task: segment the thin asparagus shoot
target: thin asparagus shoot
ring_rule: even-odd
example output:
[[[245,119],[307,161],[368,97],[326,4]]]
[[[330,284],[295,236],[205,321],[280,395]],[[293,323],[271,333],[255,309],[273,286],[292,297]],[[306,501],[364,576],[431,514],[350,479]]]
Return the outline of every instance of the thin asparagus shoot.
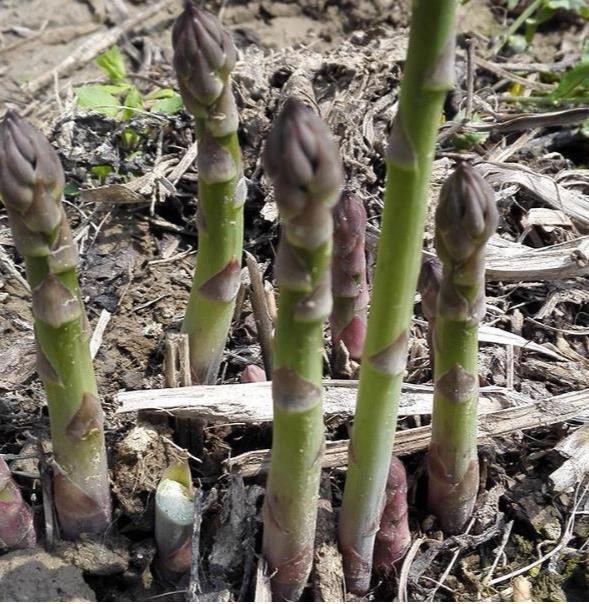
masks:
[[[63,537],[74,540],[82,533],[102,533],[109,527],[111,516],[111,506],[103,425],[103,412],[99,401],[89,346],[88,322],[85,313],[76,274],[78,256],[61,202],[64,183],[64,174],[57,155],[43,135],[20,118],[16,113],[9,111],[0,127],[0,196],[4,203],[17,250],[24,257],[28,281],[31,287],[37,354],[37,370],[45,388],[49,413],[54,457],[54,498]]]
[[[230,75],[236,61],[236,50],[230,37],[215,16],[201,9],[189,0],[173,27],[174,66],[183,100],[187,109],[195,118],[198,143],[198,255],[193,284],[182,328],[189,337],[191,370],[194,383],[207,384],[215,382],[229,330],[240,283],[240,272],[243,242],[243,208],[246,196],[246,187],[242,172],[241,157],[237,134],[238,113],[231,87]]]
[[[404,465],[398,457],[392,455],[385,492],[385,504],[380,523],[380,527],[376,537],[373,561],[375,569],[383,575],[391,574],[395,564],[403,558],[411,542],[411,537],[408,520],[407,485],[407,478]]]
[[[435,244],[443,269],[437,302],[436,325],[434,336],[435,362],[435,382],[431,440],[428,453],[429,501],[430,509],[438,518],[444,530],[449,533],[460,532],[472,514],[479,486],[477,444],[478,362],[478,326],[485,313],[485,244],[497,228],[498,216],[493,191],[473,167],[461,162],[442,188],[436,214]]]
[[[368,301],[368,288],[366,270],[365,237],[367,216],[362,201],[351,192],[345,190],[334,210],[334,242],[332,272],[333,309],[330,318],[330,324],[334,350],[340,341],[345,345],[351,358],[356,361],[360,360],[365,338]]]
[[[155,535],[158,553],[157,561],[159,570],[166,580],[177,580],[190,570],[192,551],[192,537],[194,502],[194,490],[188,461],[182,461],[173,464],[165,471],[157,487],[155,502]]]
[[[332,243],[332,209],[339,196],[343,179],[340,159],[325,124],[306,106],[291,98],[285,104],[267,140],[263,157],[265,170],[273,181],[276,200],[282,218],[282,231],[275,270],[280,296],[274,344],[272,386],[274,413],[272,452],[264,509],[263,552],[272,572],[272,592],[276,600],[297,600],[303,591],[312,566],[320,474],[324,440],[322,405],[322,368],[323,324],[331,310],[330,267]]]
[[[433,375],[435,365],[434,344],[435,323],[437,312],[437,302],[440,286],[442,271],[442,267],[438,258],[434,257],[424,258],[422,264],[418,282],[418,289],[421,295],[421,306],[422,312],[428,322],[427,341],[429,350],[430,366]]]
[[[0,552],[6,550],[30,548],[36,546],[36,537],[31,509],[25,502],[19,489],[12,477],[11,472],[3,457],[0,455]]]
[[[347,590],[363,596],[369,588],[375,536],[378,529],[395,432],[399,398],[405,366],[414,295],[418,277],[428,191],[436,135],[446,93],[453,86],[456,0],[438,0],[434,2],[414,0],[408,53],[400,92],[399,109],[392,128],[386,155],[387,173],[383,217],[366,339],[362,358],[357,406],[350,446],[348,467],[339,528],[340,547],[343,555]]]
[[[263,382],[267,380],[266,373],[264,369],[254,364],[251,364],[246,366],[242,373],[240,377],[240,383],[254,383]]]

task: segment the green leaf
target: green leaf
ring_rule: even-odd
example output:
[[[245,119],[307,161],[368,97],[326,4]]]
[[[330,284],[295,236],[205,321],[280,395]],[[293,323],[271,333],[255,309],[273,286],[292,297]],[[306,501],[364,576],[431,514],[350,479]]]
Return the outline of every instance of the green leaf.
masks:
[[[97,85],[87,85],[75,88],[74,92],[77,98],[79,107],[90,109],[104,114],[108,116],[116,116],[120,106],[119,100],[109,92],[107,86]]]
[[[128,92],[124,100],[123,104],[125,107],[121,113],[120,118],[124,121],[129,120],[135,113],[132,109],[138,109],[143,110],[143,99],[139,91],[135,87],[131,87]]]
[[[455,148],[462,150],[467,150],[477,145],[485,142],[490,134],[485,132],[481,132],[474,130],[468,130],[468,124],[465,129],[453,136],[451,140]],[[471,116],[470,123],[474,124],[478,123],[482,123],[482,121],[479,114],[475,113]],[[460,110],[454,119],[458,122],[464,120],[464,112]]]
[[[126,78],[126,68],[125,68],[123,55],[117,46],[114,46],[97,57],[96,62],[98,66],[109,79],[111,82],[118,83]]]
[[[135,150],[139,145],[141,141],[141,136],[135,129],[131,128],[125,128],[121,135],[121,142],[124,148],[131,150]]]
[[[174,97],[179,96],[175,90],[171,88],[159,88],[146,95],[146,100],[153,100],[166,98],[170,98]]]
[[[110,174],[114,172],[114,168],[112,166],[104,164],[106,165],[99,165],[95,166],[90,169],[91,174],[95,176],[100,180],[101,184],[104,184],[105,180]]]
[[[67,181],[65,185],[64,190],[64,196],[69,197],[75,197],[80,195],[80,191],[78,186],[75,182],[71,181]]]
[[[551,9],[557,10],[559,9],[575,11],[579,12],[587,8],[587,4],[586,0],[546,0],[546,6]]]
[[[556,89],[551,93],[551,97],[556,100],[566,98],[571,96],[581,88],[585,87],[585,85],[589,85],[589,62],[582,62],[566,73],[565,73]]]
[[[182,109],[183,105],[182,99],[179,95],[175,94],[175,96],[156,100],[151,107],[151,112],[157,112],[165,114],[172,115],[178,113]]]

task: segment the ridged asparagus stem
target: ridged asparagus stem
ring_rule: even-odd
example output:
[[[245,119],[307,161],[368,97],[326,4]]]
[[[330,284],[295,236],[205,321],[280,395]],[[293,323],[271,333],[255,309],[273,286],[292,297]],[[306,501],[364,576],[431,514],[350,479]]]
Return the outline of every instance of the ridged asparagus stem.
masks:
[[[4,459],[0,456],[0,553],[4,550],[20,549],[34,547],[36,543],[36,537],[31,509],[23,500],[20,490],[12,478],[10,470]]]
[[[272,387],[274,410],[272,453],[264,509],[263,551],[272,572],[273,597],[278,600],[297,600],[305,586],[312,564],[321,462],[324,444],[322,405],[322,366],[323,324],[331,310],[330,272],[332,225],[332,208],[338,199],[342,182],[342,169],[336,148],[324,123],[306,107],[293,99],[288,99],[274,126],[264,150],[264,166],[274,183],[276,201],[282,217],[282,233],[275,268],[280,295],[274,345]]]
[[[375,569],[382,574],[390,574],[394,568],[394,564],[404,556],[411,542],[411,536],[408,522],[407,479],[404,465],[398,457],[392,455],[385,492],[385,504],[380,523],[380,528],[376,536],[373,561]]]
[[[43,136],[14,113],[9,112],[0,128],[0,195],[6,208],[16,247],[25,260],[27,275],[32,291],[32,302],[37,350],[37,370],[46,390],[55,460],[54,497],[63,537],[74,540],[80,533],[101,533],[107,529],[111,516],[111,507],[103,426],[103,412],[99,401],[89,347],[88,325],[76,276],[77,254],[61,202],[64,182],[64,175],[57,155]]]
[[[194,490],[188,462],[179,462],[170,466],[165,472],[157,488],[155,503],[155,534],[158,551],[158,566],[165,579],[172,580],[177,579],[190,570],[192,551],[192,534],[194,506]]]
[[[360,360],[366,333],[366,323],[368,300],[368,292],[365,249],[366,213],[362,201],[351,192],[344,192],[334,211],[334,243],[332,273],[333,310],[330,319],[330,324],[334,349],[341,340],[345,344],[351,359]]]
[[[349,454],[348,470],[339,528],[340,545],[343,556],[347,590],[363,595],[369,588],[375,535],[378,529],[396,425],[398,405],[406,359],[408,335],[419,268],[428,189],[436,136],[444,97],[453,84],[456,0],[414,0],[409,47],[400,95],[399,108],[392,130],[387,151],[387,170],[384,208],[366,340],[362,358],[358,399]]]
[[[478,325],[485,312],[485,243],[496,230],[498,217],[492,189],[469,164],[461,163],[443,186],[436,214],[436,248],[443,265],[443,269],[438,298],[434,337],[435,359],[435,383],[432,434],[428,456],[429,496],[430,509],[438,518],[444,530],[450,533],[459,532],[471,516],[477,495],[479,480],[477,449],[477,417],[478,383],[477,357],[478,345]]]
[[[229,330],[240,283],[240,272],[243,242],[243,208],[246,196],[246,189],[237,134],[238,114],[231,86],[230,73],[236,62],[236,51],[232,41],[215,16],[199,8],[189,0],[183,12],[175,22],[173,30],[174,65],[185,106],[196,119],[196,134],[199,142],[198,157],[198,256],[192,289],[182,329],[189,337],[192,378],[195,383],[206,384],[215,382]]]

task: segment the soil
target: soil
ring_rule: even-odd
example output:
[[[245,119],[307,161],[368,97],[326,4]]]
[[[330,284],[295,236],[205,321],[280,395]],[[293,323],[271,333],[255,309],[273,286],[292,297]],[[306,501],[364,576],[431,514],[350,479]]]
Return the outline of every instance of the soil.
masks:
[[[107,437],[116,520],[108,539],[71,544],[55,543],[52,555],[40,549],[0,556],[0,599],[35,600],[42,593],[47,600],[164,601],[185,599],[186,585],[168,585],[153,573],[153,494],[163,471],[186,446],[202,502],[199,568],[204,599],[251,600],[262,587],[258,565],[264,479],[225,474],[223,461],[230,456],[271,446],[269,425],[201,426],[158,415],[116,415],[115,392],[164,387],[163,357],[165,334],[178,331],[189,294],[196,249],[196,171],[191,165],[173,183],[168,179],[193,142],[192,122],[185,112],[159,119],[139,114],[126,123],[76,107],[70,86],[105,80],[92,60],[33,93],[21,88],[70,56],[77,47],[150,7],[151,2],[112,0],[4,0],[0,5],[0,109],[14,105],[46,133],[59,152],[66,174],[66,210],[82,253],[81,283],[92,328],[106,312],[111,316],[94,363],[107,420]],[[311,95],[339,141],[349,186],[362,197],[370,217],[371,261],[381,213],[384,176],[383,145],[394,111],[407,44],[408,4],[407,0],[308,0],[277,2],[239,0],[205,5],[219,13],[234,35],[242,56],[235,73],[235,89],[241,116],[240,137],[249,192],[246,210],[245,249],[255,256],[270,283],[278,229],[272,191],[259,163],[260,150],[276,109],[287,93]],[[547,487],[549,474],[564,461],[552,448],[587,418],[496,439],[481,448],[482,486],[476,520],[469,535],[445,537],[425,510],[424,453],[403,458],[410,476],[410,518],[414,541],[421,539],[402,582],[398,571],[376,581],[370,599],[396,599],[401,584],[410,600],[497,601],[512,598],[517,586],[509,580],[492,587],[484,580],[496,558],[493,578],[524,567],[559,545],[557,553],[522,576],[535,600],[580,601],[589,593],[588,516],[570,514],[586,505],[586,487],[556,495]],[[480,385],[511,388],[526,398],[539,399],[588,386],[587,276],[574,279],[488,282],[486,323],[549,347],[567,361],[550,360],[536,352],[498,343],[482,344],[480,352]],[[5,214],[0,212],[0,453],[8,455],[24,495],[33,506],[43,535],[42,488],[33,437],[50,447],[43,390],[35,374],[29,292],[21,282],[22,264],[12,245]],[[511,151],[505,160],[559,179],[589,202],[586,156],[589,144],[576,126],[540,129],[529,141],[520,140],[521,132],[492,135],[471,145],[466,153],[492,161],[502,161],[499,151]],[[134,83],[145,93],[176,84],[171,68],[170,24],[180,8],[172,1],[119,41]],[[500,194],[500,238],[535,250],[586,235],[587,225],[569,220],[555,226],[525,226],[530,209],[549,206],[522,188],[514,187]],[[448,101],[444,117],[449,124],[466,104],[466,41],[473,37],[482,57],[513,16],[501,1],[471,0],[461,7],[457,91]],[[335,468],[324,473],[322,509],[328,515],[319,550],[324,553],[306,598],[334,598],[341,590],[341,574],[333,539],[333,515],[340,506],[344,472]],[[504,51],[509,63],[538,63],[580,57],[587,24],[562,16],[542,27],[527,52]],[[233,323],[219,381],[234,383],[248,364],[263,364],[248,296]],[[475,71],[474,109],[484,119],[524,110],[502,98],[511,85],[502,74],[480,68]],[[416,384],[431,383],[426,332],[417,304],[406,381]],[[462,146],[458,136],[439,141],[431,191],[432,211],[439,188]],[[347,438],[347,422],[330,422],[328,439]],[[139,134],[139,143],[131,150],[121,143],[123,131],[130,126]],[[428,423],[426,416],[401,418],[400,429]],[[431,211],[425,239],[426,249],[433,249]],[[550,82],[549,68],[526,77]],[[110,174],[101,177],[93,167],[111,165]]]

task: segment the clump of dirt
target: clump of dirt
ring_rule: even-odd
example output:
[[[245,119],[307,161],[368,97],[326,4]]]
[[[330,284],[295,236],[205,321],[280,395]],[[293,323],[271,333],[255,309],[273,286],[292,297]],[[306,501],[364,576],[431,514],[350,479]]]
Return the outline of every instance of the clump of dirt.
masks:
[[[95,593],[84,580],[81,570],[75,566],[66,562],[58,556],[39,548],[35,549],[16,551],[0,557],[0,574],[1,596],[2,600],[23,602],[40,601],[71,602],[71,601],[88,602],[96,601]]]
[[[170,442],[171,431],[159,426],[157,428],[146,423],[141,423],[134,427],[116,444],[112,461],[109,465],[112,469],[112,489],[118,500],[121,510],[134,528],[151,533],[153,527],[153,502],[155,491],[163,472],[177,456],[175,449]]]

